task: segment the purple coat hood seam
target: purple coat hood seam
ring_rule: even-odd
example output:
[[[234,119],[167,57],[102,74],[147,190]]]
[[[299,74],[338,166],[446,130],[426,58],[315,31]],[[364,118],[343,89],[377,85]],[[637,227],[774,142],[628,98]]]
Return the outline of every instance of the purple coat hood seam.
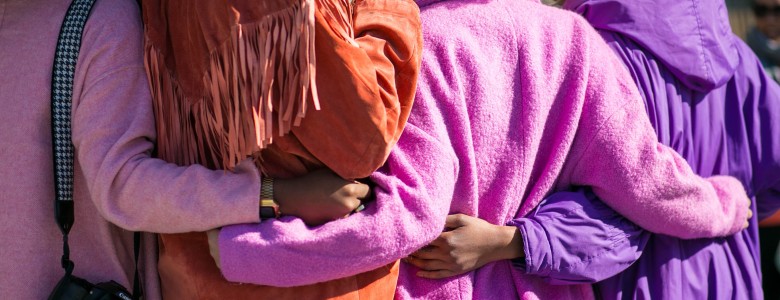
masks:
[[[574,11],[583,16],[597,29],[615,32],[627,37],[655,55],[675,76],[678,80],[689,88],[704,92],[720,87],[732,77],[739,63],[739,58],[727,16],[727,10],[723,1],[675,0],[568,0],[564,5],[565,9]],[[664,11],[658,11],[658,7],[665,7]],[[697,18],[690,18],[691,14]]]

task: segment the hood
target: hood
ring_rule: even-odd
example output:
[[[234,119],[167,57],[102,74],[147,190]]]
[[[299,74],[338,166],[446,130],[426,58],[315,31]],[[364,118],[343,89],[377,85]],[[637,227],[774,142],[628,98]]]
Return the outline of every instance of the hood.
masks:
[[[687,87],[701,91],[707,91],[721,86],[731,78],[737,66],[739,59],[735,43],[735,38],[730,28],[727,11],[723,0],[700,1],[696,0],[567,0],[563,8],[576,12],[586,18],[590,24],[597,29],[616,32],[632,40],[656,57]]]

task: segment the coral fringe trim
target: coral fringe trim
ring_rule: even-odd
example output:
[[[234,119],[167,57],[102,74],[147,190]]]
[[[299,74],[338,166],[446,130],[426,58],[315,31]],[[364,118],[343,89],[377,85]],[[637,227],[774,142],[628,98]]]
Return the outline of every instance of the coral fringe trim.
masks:
[[[147,41],[145,49],[145,61],[154,102],[158,135],[158,156],[178,165],[205,164],[209,167],[231,169],[240,161],[272,143],[275,131],[281,136],[288,133],[293,125],[297,126],[306,114],[309,99],[316,110],[320,109],[316,90],[314,38],[315,14],[315,2],[320,5],[332,29],[354,44],[352,26],[352,5],[346,0],[334,0],[345,6],[340,7],[329,0],[301,0],[289,8],[276,12],[254,23],[239,24],[232,29],[230,38],[211,53],[209,69],[202,80],[208,94],[198,99],[189,99],[182,91],[175,77],[167,70],[161,53]]]
[[[342,39],[356,47],[359,47],[354,39],[355,34],[353,25],[354,23],[354,0],[317,0],[319,8],[332,31],[340,35]]]

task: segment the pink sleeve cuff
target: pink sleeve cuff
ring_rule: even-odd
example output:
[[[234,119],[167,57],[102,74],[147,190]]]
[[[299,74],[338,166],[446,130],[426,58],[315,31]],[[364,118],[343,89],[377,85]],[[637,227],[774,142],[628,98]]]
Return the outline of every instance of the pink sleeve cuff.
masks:
[[[726,236],[734,234],[744,229],[747,215],[750,208],[751,201],[747,196],[745,189],[741,182],[735,178],[730,176],[712,176],[707,179],[713,186],[721,202],[725,215],[733,217],[731,226],[727,227],[727,231],[719,235]]]

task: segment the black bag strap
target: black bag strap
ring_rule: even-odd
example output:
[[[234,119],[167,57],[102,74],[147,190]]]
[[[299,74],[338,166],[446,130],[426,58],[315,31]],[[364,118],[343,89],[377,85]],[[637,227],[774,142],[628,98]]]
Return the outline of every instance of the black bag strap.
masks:
[[[61,261],[67,275],[71,275],[75,265],[69,258],[68,234],[74,223],[73,185],[74,147],[72,143],[71,126],[71,111],[74,75],[79,54],[84,27],[94,4],[96,0],[73,0],[67,11],[61,27],[56,48],[52,76],[51,99],[51,115],[53,150],[55,191],[55,219],[63,235],[63,255]],[[138,269],[138,261],[140,250],[140,232],[134,232],[134,249],[135,269],[133,295],[139,300],[142,294]]]

